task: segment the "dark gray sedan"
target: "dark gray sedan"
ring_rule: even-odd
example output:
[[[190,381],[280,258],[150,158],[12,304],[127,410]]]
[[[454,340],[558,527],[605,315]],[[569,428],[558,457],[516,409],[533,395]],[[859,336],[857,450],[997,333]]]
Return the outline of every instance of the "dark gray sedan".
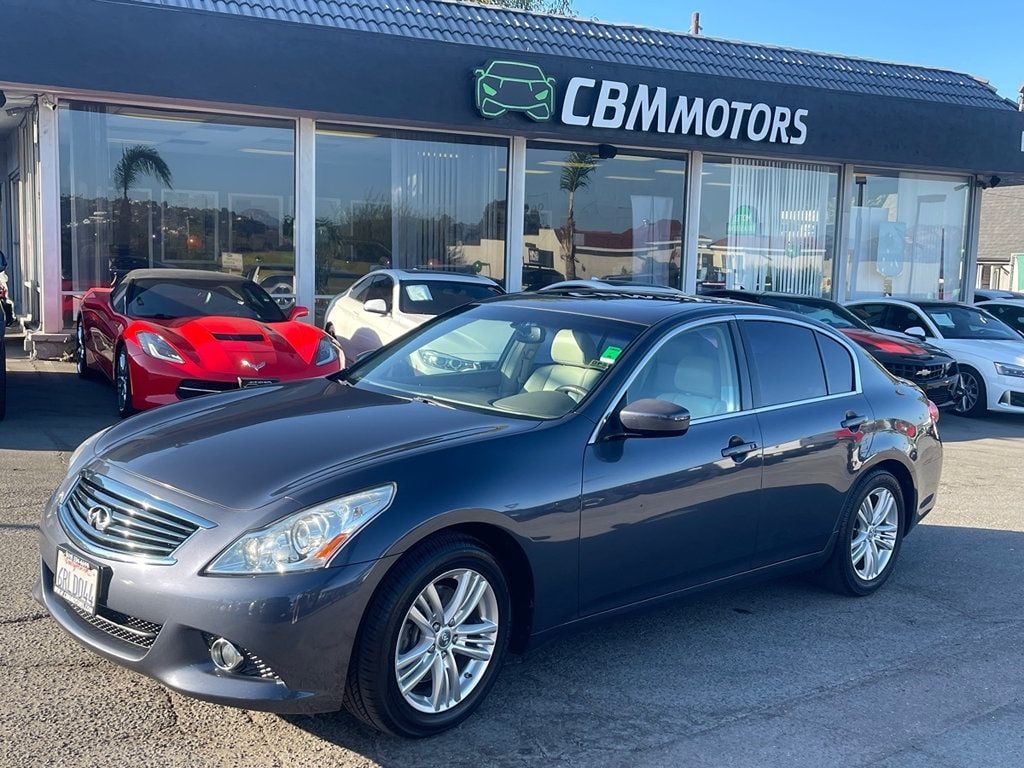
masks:
[[[406,736],[426,736],[457,724],[471,713],[491,687],[505,654],[560,631],[710,586],[809,570],[841,594],[868,595],[890,578],[905,535],[934,505],[942,454],[935,409],[917,388],[895,379],[845,337],[813,320],[765,307],[609,288],[567,288],[549,293],[506,297],[463,307],[413,332],[332,378],[209,396],[141,415],[92,437],[81,446],[43,515],[38,599],[72,637],[98,653],[189,695],[224,704],[282,712],[322,712],[345,707],[375,728]]]

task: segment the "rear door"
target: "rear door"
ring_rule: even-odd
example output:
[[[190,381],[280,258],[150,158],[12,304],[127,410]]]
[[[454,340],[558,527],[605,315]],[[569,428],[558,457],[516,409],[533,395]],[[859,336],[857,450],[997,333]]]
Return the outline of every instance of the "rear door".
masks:
[[[860,445],[874,415],[860,389],[856,356],[846,341],[804,324],[783,318],[741,319],[740,323],[750,371],[752,391],[764,447],[762,506],[754,562],[755,567],[816,553],[825,549],[836,526],[841,507],[855,480]]]

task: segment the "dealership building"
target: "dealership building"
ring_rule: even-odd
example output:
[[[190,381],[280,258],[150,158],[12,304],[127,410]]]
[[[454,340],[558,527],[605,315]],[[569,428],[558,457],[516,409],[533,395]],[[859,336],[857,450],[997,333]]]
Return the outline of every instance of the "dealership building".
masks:
[[[318,310],[361,275],[381,266],[451,269],[488,276],[513,291],[574,277],[666,284],[692,292],[711,285],[823,295],[840,300],[882,295],[969,300],[976,272],[981,189],[1024,182],[1024,114],[982,80],[956,72],[435,0],[5,0],[0,9],[4,43],[0,66],[0,247],[9,255],[8,280],[16,309],[41,340],[73,328],[79,297],[134,267],[188,267],[247,274],[279,296]]]

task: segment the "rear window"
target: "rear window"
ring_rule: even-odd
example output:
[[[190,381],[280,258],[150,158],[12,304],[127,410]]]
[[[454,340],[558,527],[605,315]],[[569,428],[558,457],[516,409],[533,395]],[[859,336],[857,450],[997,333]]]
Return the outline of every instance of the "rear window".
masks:
[[[400,293],[400,309],[403,314],[438,315],[465,304],[499,295],[503,292],[499,287],[482,283],[436,280],[422,281],[402,281]]]
[[[853,361],[849,352],[842,344],[822,334],[816,334],[822,359],[824,366],[829,394],[840,394],[854,391],[854,368]]]
[[[815,335],[810,329],[782,322],[744,321],[744,333],[748,349],[748,358],[754,390],[755,408],[806,400],[825,396],[829,393]]]

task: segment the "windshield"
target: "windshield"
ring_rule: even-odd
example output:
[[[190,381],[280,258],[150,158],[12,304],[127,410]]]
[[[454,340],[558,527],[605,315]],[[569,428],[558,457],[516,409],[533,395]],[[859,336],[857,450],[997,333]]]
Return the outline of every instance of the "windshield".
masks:
[[[836,329],[847,329],[870,330],[868,326],[849,311],[839,305],[819,304],[815,302],[802,302],[797,300],[772,297],[761,297],[760,301],[764,304],[810,317]]]
[[[936,326],[943,337],[947,339],[987,339],[1020,341],[1020,336],[1003,322],[988,314],[974,308],[954,305],[946,306],[927,306],[921,307]]]
[[[220,283],[210,280],[164,279],[154,278],[135,281],[131,286],[126,315],[136,318],[161,319],[172,319],[205,316],[220,316],[246,318],[264,322],[280,322],[286,319],[282,311],[265,290],[250,282],[236,280]]]
[[[498,286],[464,281],[416,280],[400,282],[400,311],[405,314],[414,314],[436,316],[462,305],[502,294],[502,290]]]
[[[348,374],[347,380],[356,386],[412,398],[420,397],[444,404],[469,407],[539,419],[558,418],[575,408],[603,379],[644,327],[601,318],[504,304],[478,305],[421,329],[387,347]]]

